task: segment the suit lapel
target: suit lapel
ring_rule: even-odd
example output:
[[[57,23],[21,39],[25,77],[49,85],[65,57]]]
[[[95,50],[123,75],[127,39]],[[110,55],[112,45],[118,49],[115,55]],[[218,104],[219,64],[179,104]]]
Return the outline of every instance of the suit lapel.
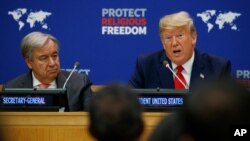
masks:
[[[57,88],[62,88],[66,80],[65,74],[64,76],[62,71],[60,71],[60,73],[58,75],[57,80],[56,78],[57,82]]]
[[[27,73],[25,77],[23,78],[26,78],[22,81],[21,85],[23,85],[20,87],[25,88],[33,88],[33,84],[32,71],[29,71],[29,73]]]
[[[174,88],[173,77],[173,75],[171,71],[162,64],[164,60],[167,60],[169,63],[170,61],[166,56],[164,51],[164,49],[161,53],[158,66],[157,65],[158,69],[157,67],[158,72],[161,85],[161,88],[170,88],[170,89]]]
[[[203,62],[202,63],[201,53],[199,51],[195,50],[195,56],[192,68],[192,70],[190,84],[190,89],[194,88],[195,85],[196,87],[199,83],[199,82],[203,81],[204,78],[205,80],[206,75],[205,66]]]

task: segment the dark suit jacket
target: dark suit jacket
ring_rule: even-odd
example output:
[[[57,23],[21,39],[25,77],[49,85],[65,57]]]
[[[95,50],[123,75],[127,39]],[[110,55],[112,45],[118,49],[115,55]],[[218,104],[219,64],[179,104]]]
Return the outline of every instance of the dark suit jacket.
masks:
[[[136,63],[136,67],[134,73],[129,81],[129,85],[130,85],[135,88],[167,88],[171,89],[174,88],[173,74],[172,73],[169,69],[164,66],[163,65],[163,61],[166,60],[169,62],[171,67],[171,61],[169,60],[165,54],[164,49],[147,55],[142,55],[138,57]],[[230,61],[222,58],[210,55],[206,53],[203,53],[195,49],[195,56],[192,69],[191,75],[190,84],[189,88],[192,89],[205,80],[214,80],[219,79],[223,77],[230,77],[231,67],[231,65]],[[204,75],[204,79],[200,76],[200,75]]]
[[[91,84],[91,82],[90,81],[86,75],[81,75],[75,72],[74,72],[68,82],[66,86],[67,92],[68,101],[69,107],[69,111],[81,111],[86,110],[88,103],[88,102],[91,97],[92,93],[90,88]],[[29,73],[21,75],[14,79],[6,83],[4,87],[7,88],[33,88],[33,82],[31,70]],[[70,73],[70,72],[65,71],[61,71],[56,79],[57,86],[58,88],[62,88],[66,80]]]

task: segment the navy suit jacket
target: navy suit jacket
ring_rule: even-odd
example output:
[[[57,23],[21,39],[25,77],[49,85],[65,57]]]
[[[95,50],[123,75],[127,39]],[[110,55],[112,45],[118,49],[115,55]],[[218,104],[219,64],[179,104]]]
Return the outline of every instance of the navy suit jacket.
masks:
[[[81,75],[75,72],[74,72],[68,82],[66,86],[67,91],[67,95],[69,107],[69,111],[81,111],[86,110],[87,107],[89,103],[89,99],[91,98],[92,94],[92,92],[90,88],[91,84],[91,83],[87,76],[85,75]],[[21,75],[14,79],[8,82],[3,86],[6,88],[33,88],[33,82],[31,70],[29,73]],[[60,72],[57,78],[56,77],[57,88],[62,88],[66,80],[70,73],[71,72],[64,71],[60,71]]]
[[[164,88],[173,89],[174,87],[173,75],[171,71],[163,65],[163,61],[166,60],[169,62],[171,67],[171,61],[167,57],[164,50],[161,50],[156,52],[145,55],[142,55],[138,57],[136,63],[136,67],[134,73],[129,81],[129,85],[130,85],[134,88]],[[219,57],[210,55],[206,53],[203,53],[195,49],[195,55],[192,69],[190,82],[189,89],[192,89],[201,84],[202,81],[207,80],[213,80],[220,79],[224,77],[229,77],[231,76],[230,71],[231,73],[231,65],[230,61]],[[202,74],[204,77],[203,79],[201,76]]]

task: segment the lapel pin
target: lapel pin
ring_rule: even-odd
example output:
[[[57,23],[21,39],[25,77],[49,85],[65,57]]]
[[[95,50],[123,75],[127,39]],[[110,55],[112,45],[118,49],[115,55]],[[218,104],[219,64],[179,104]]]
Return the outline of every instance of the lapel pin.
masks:
[[[205,78],[204,74],[200,73],[200,76],[203,80]]]

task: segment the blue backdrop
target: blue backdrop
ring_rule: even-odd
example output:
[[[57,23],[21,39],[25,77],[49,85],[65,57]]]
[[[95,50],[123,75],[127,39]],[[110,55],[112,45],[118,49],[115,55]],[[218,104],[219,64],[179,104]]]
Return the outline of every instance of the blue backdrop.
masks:
[[[230,59],[232,63],[232,75],[248,84],[250,79],[250,70],[249,59],[250,51],[249,32],[250,14],[249,5],[247,0],[205,0],[201,1],[193,0],[118,0],[105,0],[101,1],[97,0],[64,0],[60,1],[56,0],[0,0],[0,83],[4,83],[9,80],[23,73],[27,72],[27,68],[20,54],[20,43],[22,38],[31,31],[40,31],[52,34],[57,37],[60,43],[60,59],[62,68],[68,70],[72,68],[75,61],[80,61],[79,73],[87,73],[94,84],[104,84],[114,81],[127,81],[133,72],[136,58],[139,54],[150,52],[161,49],[162,47],[159,37],[158,28],[159,19],[164,15],[184,10],[190,13],[194,20],[198,33],[198,40],[196,48],[217,55]]]

